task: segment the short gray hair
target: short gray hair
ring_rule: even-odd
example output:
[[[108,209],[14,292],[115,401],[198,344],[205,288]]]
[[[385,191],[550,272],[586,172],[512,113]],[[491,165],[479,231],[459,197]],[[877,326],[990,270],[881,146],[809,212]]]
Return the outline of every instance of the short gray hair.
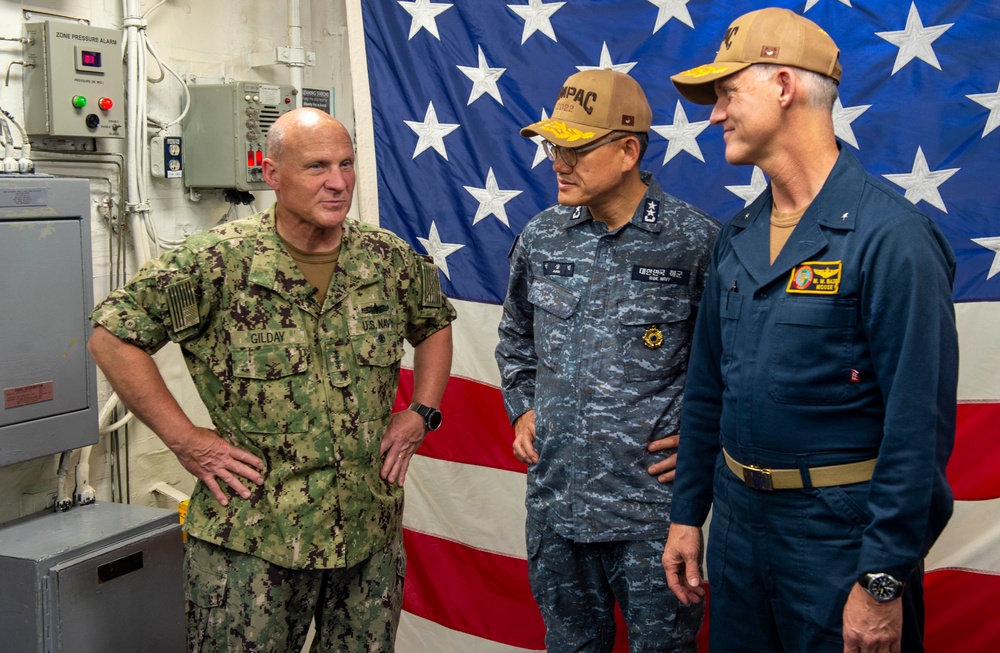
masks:
[[[834,104],[839,95],[838,84],[834,79],[822,74],[795,67],[796,72],[806,90],[806,98],[809,105],[819,109],[832,110]],[[774,77],[782,66],[775,64],[755,64],[751,66],[759,80],[768,81]]]

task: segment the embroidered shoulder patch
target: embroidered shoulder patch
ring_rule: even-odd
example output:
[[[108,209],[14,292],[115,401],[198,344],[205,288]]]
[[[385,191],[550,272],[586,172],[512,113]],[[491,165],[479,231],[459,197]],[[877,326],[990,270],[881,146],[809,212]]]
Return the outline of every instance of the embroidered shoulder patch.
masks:
[[[814,261],[801,263],[791,271],[787,292],[805,294],[838,294],[842,276],[842,261],[834,261],[826,262]]]
[[[187,278],[168,285],[166,289],[169,312],[174,330],[178,332],[200,324],[200,319],[194,289],[194,284],[191,279]]]
[[[442,304],[442,294],[437,266],[432,261],[424,260],[422,264],[422,275],[423,297],[422,304],[426,307],[440,307]]]

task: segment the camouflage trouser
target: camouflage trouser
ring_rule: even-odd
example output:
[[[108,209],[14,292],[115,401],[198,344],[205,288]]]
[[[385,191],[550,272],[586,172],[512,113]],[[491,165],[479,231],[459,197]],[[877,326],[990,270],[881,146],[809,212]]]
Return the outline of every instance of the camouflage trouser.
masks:
[[[279,567],[257,557],[237,552],[194,538],[188,538],[185,555],[188,653],[299,653],[305,643],[311,620],[316,618],[316,632],[311,651],[316,652],[343,652],[374,653],[392,650],[401,610],[405,556],[401,538],[367,560],[347,569],[296,570]]]
[[[592,652],[605,653],[612,651],[615,638],[614,602],[618,603],[627,625],[630,652],[661,652],[692,653],[697,650],[696,637],[702,623],[704,603],[682,606],[668,587],[661,561],[665,540],[580,543],[565,539],[538,521],[528,516],[526,530],[530,585],[543,617],[547,631],[545,641],[548,653]]]

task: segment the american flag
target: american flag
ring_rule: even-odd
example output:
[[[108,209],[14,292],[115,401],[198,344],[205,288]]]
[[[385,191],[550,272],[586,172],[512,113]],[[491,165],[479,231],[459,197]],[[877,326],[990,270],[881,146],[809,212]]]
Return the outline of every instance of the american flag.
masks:
[[[375,173],[359,193],[377,198],[378,221],[436,260],[445,291],[457,306],[455,364],[443,404],[445,425],[427,438],[408,473],[404,522],[409,562],[397,650],[405,652],[511,652],[544,650],[544,627],[528,587],[523,533],[525,468],[511,456],[512,433],[503,410],[493,352],[508,275],[507,253],[530,217],[555,202],[555,178],[538,142],[519,137],[518,128],[548,116],[563,81],[578,70],[606,66],[631,74],[644,88],[654,110],[651,143],[643,163],[668,191],[725,221],[753,199],[767,183],[759,169],[727,165],[720,130],[709,125],[710,108],[683,103],[667,77],[710,59],[732,19],[764,3],[697,0],[398,0],[349,2],[349,32],[363,29],[364,57],[354,66],[358,131],[360,159],[375,153]],[[959,257],[955,296],[961,348],[958,433],[948,473],[956,498],[955,516],[927,559],[927,649],[932,653],[1000,650],[1000,453],[1000,176],[1000,4],[993,0],[780,0],[774,3],[804,14],[829,32],[841,49],[844,76],[834,114],[837,134],[872,173],[885,179],[938,223]],[[413,372],[403,371],[397,408],[409,403]],[[615,650],[627,651],[623,635]]]

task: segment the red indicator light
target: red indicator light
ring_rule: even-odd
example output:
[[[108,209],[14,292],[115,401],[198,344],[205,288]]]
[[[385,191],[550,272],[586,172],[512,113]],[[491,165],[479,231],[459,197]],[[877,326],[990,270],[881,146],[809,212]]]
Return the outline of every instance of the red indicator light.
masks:
[[[286,97],[284,100],[285,104],[290,104],[291,101],[290,98]]]
[[[263,156],[263,154],[261,150],[257,150],[255,153],[255,161],[257,166],[262,166]]]
[[[247,154],[247,166],[249,167],[253,167],[255,160],[254,153],[251,149]]]
[[[109,98],[103,97],[99,99],[98,104],[99,108],[105,111],[109,111],[114,105],[113,101]]]

